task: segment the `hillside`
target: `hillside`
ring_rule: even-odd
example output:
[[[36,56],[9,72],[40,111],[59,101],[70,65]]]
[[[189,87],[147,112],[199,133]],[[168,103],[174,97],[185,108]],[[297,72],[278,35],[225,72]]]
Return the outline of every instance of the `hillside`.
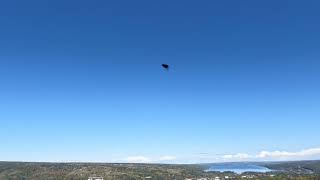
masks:
[[[320,174],[320,160],[316,160],[318,161],[297,161],[281,162],[277,162],[267,163],[262,166],[264,166],[270,169],[288,173],[297,174]]]
[[[85,163],[43,163],[21,162],[0,162],[0,180],[63,180],[67,179],[78,180],[86,180],[91,176],[97,176],[102,177],[106,180],[135,180],[142,179],[165,180],[169,180],[174,179],[179,180],[183,180],[187,178],[194,179],[215,179],[217,176],[224,180],[227,175],[231,179],[243,179],[242,175],[247,177],[245,178],[256,179],[320,179],[320,161],[298,161],[294,162],[279,162],[257,163],[273,170],[272,172],[266,173],[260,173],[248,172],[241,174],[236,174],[232,172],[205,172],[206,165],[180,165],[158,164],[133,164]]]

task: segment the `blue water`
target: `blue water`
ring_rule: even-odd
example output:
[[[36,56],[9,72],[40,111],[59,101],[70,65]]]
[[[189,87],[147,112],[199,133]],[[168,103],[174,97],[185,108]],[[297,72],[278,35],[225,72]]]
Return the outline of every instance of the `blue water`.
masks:
[[[220,164],[212,164],[209,169],[205,170],[208,171],[215,171],[222,172],[229,171],[234,172],[238,174],[240,174],[246,172],[259,172],[261,173],[270,172],[271,170],[265,167],[254,164],[246,163],[222,163]]]

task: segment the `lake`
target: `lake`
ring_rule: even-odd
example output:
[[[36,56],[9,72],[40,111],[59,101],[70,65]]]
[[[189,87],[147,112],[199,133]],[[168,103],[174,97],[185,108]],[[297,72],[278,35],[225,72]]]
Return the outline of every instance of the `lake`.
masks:
[[[257,165],[258,164],[244,163],[220,163],[218,164],[212,164],[209,169],[205,170],[208,171],[215,171],[222,172],[229,171],[234,172],[238,174],[240,174],[246,172],[259,172],[263,173],[273,171],[265,167]]]

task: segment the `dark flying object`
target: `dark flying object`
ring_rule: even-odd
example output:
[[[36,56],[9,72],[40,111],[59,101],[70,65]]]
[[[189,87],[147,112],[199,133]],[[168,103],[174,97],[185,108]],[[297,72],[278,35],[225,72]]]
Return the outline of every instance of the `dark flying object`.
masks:
[[[167,70],[169,69],[169,65],[167,64],[162,64],[162,67]]]

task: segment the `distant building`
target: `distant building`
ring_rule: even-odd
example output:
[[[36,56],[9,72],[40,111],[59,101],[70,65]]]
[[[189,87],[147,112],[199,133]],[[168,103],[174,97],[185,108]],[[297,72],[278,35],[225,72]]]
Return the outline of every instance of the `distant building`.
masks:
[[[215,179],[213,180],[220,180],[220,177],[215,177]]]
[[[89,177],[88,180],[104,180],[104,178],[102,177]]]
[[[251,179],[255,178],[255,175],[248,175],[248,178]]]

